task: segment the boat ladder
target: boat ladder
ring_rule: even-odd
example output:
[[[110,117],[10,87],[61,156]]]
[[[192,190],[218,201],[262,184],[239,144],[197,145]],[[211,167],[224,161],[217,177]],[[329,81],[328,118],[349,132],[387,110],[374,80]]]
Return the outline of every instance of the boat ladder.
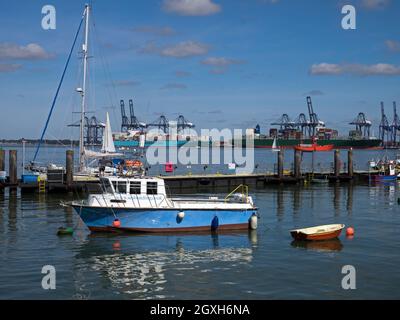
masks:
[[[38,181],[38,187],[39,193],[45,193],[46,189],[46,180],[42,179],[39,176]]]

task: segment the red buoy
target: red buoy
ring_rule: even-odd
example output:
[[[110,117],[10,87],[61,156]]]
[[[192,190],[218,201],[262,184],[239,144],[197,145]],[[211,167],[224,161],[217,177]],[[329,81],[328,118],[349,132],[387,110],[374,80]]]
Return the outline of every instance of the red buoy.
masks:
[[[121,225],[121,223],[119,219],[115,219],[113,222],[113,227],[119,228]]]
[[[349,226],[346,230],[346,235],[350,237],[354,236],[354,232],[355,234],[354,228],[350,227]]]

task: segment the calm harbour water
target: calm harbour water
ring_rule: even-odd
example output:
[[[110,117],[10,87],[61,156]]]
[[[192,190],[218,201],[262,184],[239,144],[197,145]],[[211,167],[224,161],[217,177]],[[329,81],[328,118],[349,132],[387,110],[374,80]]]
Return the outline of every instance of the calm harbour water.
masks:
[[[258,230],[250,232],[213,234],[137,235],[91,235],[70,208],[59,207],[60,200],[73,200],[79,198],[77,194],[59,195],[55,194],[41,195],[0,194],[0,299],[226,299],[400,299],[399,251],[400,239],[400,206],[396,203],[399,196],[397,184],[389,185],[314,184],[305,186],[274,186],[250,190],[259,208],[260,217]],[[330,223],[342,223],[355,228],[356,235],[352,240],[341,234],[340,240],[316,243],[293,242],[288,230],[295,228]],[[353,265],[357,272],[357,290],[342,290],[341,283],[343,275],[341,271],[344,265]],[[57,290],[43,290],[41,286],[42,275],[41,270],[44,265],[52,265],[56,268]],[[73,236],[58,237],[56,233],[59,226],[75,226],[76,230]],[[358,157],[367,159],[373,157],[368,153]],[[206,194],[206,188],[200,192]]]

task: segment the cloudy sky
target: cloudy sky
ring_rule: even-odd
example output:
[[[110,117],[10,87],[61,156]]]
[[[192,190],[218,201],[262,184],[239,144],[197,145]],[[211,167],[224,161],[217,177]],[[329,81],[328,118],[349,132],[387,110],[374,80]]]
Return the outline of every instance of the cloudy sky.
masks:
[[[104,120],[106,111],[110,111],[114,132],[120,125],[119,99],[134,99],[137,116],[143,121],[152,122],[162,113],[172,120],[182,114],[200,128],[239,128],[254,127],[258,122],[265,132],[282,113],[287,113],[293,118],[306,110],[306,95],[312,95],[315,109],[321,119],[345,135],[351,127],[347,124],[362,110],[375,125],[374,130],[377,135],[380,114],[379,103],[384,100],[388,117],[392,119],[392,101],[397,100],[400,104],[400,2],[392,0],[242,0],[191,0],[105,1],[95,0],[92,4],[89,81],[89,109]],[[0,79],[1,113],[0,138],[39,137],[46,118],[83,11],[84,1],[27,1],[17,0],[3,5],[0,11]],[[75,88],[80,86],[81,71],[78,46],[75,50],[62,87],[47,138],[69,138],[78,134],[66,125],[78,120],[79,100]],[[343,30],[341,26],[343,4],[353,4],[357,11],[357,30]],[[56,30],[43,30],[41,26],[43,4],[52,4],[56,9]],[[82,35],[77,41],[82,44]]]

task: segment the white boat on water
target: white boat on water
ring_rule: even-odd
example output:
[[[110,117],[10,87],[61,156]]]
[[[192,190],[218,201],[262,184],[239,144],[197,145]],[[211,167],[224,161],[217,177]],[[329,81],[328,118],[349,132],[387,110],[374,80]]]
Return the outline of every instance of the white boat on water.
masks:
[[[119,176],[99,178],[102,189],[102,194],[90,194],[86,200],[72,202],[72,206],[89,229],[94,232],[99,231],[115,232],[120,231],[147,232],[170,232],[224,230],[234,230],[257,229],[257,208],[254,204],[252,197],[248,195],[248,187],[241,185],[225,198],[212,197],[206,198],[192,197],[172,198],[167,195],[164,180],[159,178],[142,176],[127,177]],[[241,187],[242,193],[236,193]]]

